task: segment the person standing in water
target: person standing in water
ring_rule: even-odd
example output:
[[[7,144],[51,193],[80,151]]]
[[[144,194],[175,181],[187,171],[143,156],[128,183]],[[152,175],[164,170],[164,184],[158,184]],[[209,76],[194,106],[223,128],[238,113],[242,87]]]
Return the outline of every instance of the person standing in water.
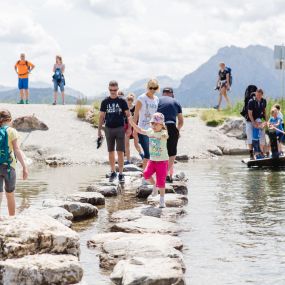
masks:
[[[56,57],[56,62],[53,67],[53,71],[54,73],[53,77],[54,89],[54,100],[53,105],[56,105],[57,103],[58,90],[59,88],[62,96],[62,102],[63,106],[65,103],[64,92],[65,80],[64,75],[65,69],[65,65],[63,64],[62,57],[58,55]]]
[[[18,87],[20,91],[20,100],[17,104],[29,104],[29,73],[33,70],[35,66],[30,62],[26,60],[25,55],[23,52],[20,56],[20,60],[17,61],[14,67],[16,72],[18,76]]]

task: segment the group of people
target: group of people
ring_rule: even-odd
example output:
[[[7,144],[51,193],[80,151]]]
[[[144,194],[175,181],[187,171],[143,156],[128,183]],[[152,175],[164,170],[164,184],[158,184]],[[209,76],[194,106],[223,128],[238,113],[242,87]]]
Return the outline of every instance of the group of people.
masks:
[[[29,104],[29,75],[35,67],[35,65],[28,61],[24,53],[22,53],[19,60],[16,63],[14,67],[16,72],[18,76],[18,88],[20,92],[20,100],[17,104]],[[64,94],[65,78],[64,79],[65,66],[61,56],[57,55],[55,63],[52,70],[53,74],[52,79],[54,87],[54,100],[53,105],[57,105],[58,90],[60,90],[62,97],[62,103],[64,106],[65,100]]]
[[[182,109],[179,103],[175,100],[172,88],[163,88],[162,97],[158,98],[155,94],[159,91],[159,84],[157,80],[151,79],[147,84],[147,91],[135,100],[135,94],[130,94],[125,98],[119,90],[118,82],[114,81],[109,82],[109,89],[110,95],[101,102],[98,131],[98,138],[103,137],[103,124],[106,138],[109,157],[110,170],[109,181],[113,182],[117,177],[115,165],[115,148],[118,156],[118,166],[119,170],[118,179],[121,184],[125,181],[123,173],[125,153],[127,159],[126,163],[130,162],[130,140],[133,139],[135,147],[143,160],[143,184],[150,183],[153,187],[152,195],[155,196],[160,192],[160,207],[165,207],[164,195],[166,181],[172,182],[174,162],[177,152],[177,146],[180,131],[183,125],[183,120]],[[152,178],[156,173],[156,179]]]
[[[272,152],[272,156],[275,157],[282,155],[282,145],[281,143],[283,139],[284,134],[283,113],[282,115],[280,104],[274,104],[270,111],[270,116],[268,119],[266,110],[267,106],[267,101],[263,97],[264,93],[262,89],[257,89],[251,96],[252,97],[248,102],[246,108],[246,112],[245,116],[246,122],[246,128],[247,142],[249,149],[250,159],[261,159],[270,156],[270,151]],[[269,142],[271,143],[267,143],[266,136],[266,129],[268,128]]]

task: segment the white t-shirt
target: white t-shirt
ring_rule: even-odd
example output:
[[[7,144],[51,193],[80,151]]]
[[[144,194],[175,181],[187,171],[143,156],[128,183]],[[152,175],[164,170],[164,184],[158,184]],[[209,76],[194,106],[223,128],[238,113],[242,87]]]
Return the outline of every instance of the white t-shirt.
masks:
[[[142,103],[142,104],[141,108],[139,112],[139,117],[138,126],[143,129],[145,130],[149,129],[150,125],[150,121],[153,114],[157,112],[159,100],[160,99],[156,96],[152,99],[147,96],[145,92],[136,99]]]

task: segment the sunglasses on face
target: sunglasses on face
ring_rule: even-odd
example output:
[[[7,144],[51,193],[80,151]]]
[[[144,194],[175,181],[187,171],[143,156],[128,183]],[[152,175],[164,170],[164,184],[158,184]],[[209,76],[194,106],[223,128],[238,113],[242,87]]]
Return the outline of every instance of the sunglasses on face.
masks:
[[[118,89],[109,89],[110,92],[114,92],[118,91]]]
[[[149,90],[156,90],[160,87],[156,86],[158,87],[149,87]]]

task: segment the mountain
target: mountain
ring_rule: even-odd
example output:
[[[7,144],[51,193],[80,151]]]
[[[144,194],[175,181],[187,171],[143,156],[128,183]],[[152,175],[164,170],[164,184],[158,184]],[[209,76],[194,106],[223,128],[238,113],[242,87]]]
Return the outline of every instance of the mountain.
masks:
[[[143,78],[145,79],[138,80],[131,84],[129,88],[128,87],[127,92],[132,92],[136,94],[137,96],[145,92],[147,83],[150,79],[151,78]],[[160,90],[161,90],[165,87],[169,87],[176,88],[179,86],[180,82],[179,80],[175,80],[171,78],[168,76],[157,76],[156,78],[158,81],[160,86]]]
[[[245,89],[249,84],[254,84],[263,89],[266,97],[276,98],[281,96],[281,77],[280,70],[275,70],[275,66],[273,56],[273,50],[264,46],[256,45],[255,46],[251,45],[246,48],[242,48],[234,46],[226,47],[219,49],[216,55],[212,56],[208,61],[201,65],[198,69],[193,72],[188,74],[182,78],[181,83],[175,91],[175,95],[184,107],[209,107],[217,104],[218,92],[213,90],[216,84],[218,71],[218,64],[221,62],[225,62],[232,70],[233,82],[231,90],[229,94],[231,101],[235,102],[243,99]]]

